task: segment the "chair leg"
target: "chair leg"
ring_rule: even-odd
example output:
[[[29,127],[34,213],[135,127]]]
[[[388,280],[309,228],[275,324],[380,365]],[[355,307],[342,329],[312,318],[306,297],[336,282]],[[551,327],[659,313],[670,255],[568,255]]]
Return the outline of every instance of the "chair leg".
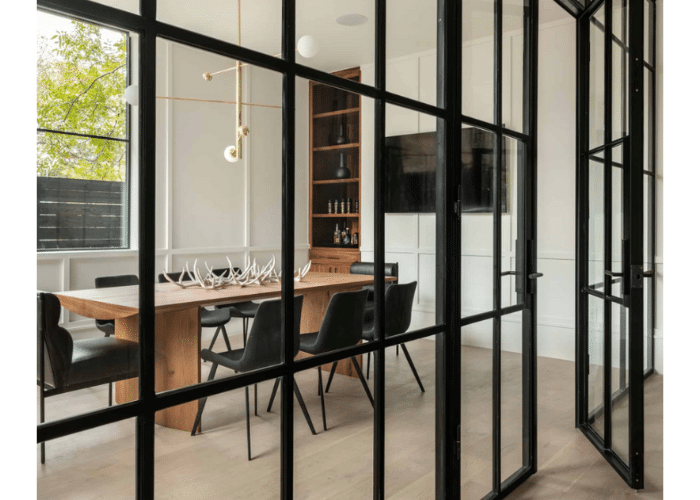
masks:
[[[243,318],[243,344],[245,348],[247,340],[248,324],[248,318]]]
[[[365,378],[369,379],[370,377],[371,356],[371,352],[368,352],[367,367],[367,377]]]
[[[405,345],[406,344],[401,344],[401,347],[412,371],[421,390],[421,392],[425,392],[423,385],[415,367],[413,363],[410,355]]]
[[[275,398],[278,387],[280,383],[280,378],[277,378],[275,381],[267,409],[267,412],[270,412]]]
[[[226,345],[228,351],[232,351],[231,346],[226,330],[224,325],[223,325],[219,328],[221,328],[221,332]]]
[[[399,354],[399,345],[396,345],[396,356],[400,355]]]
[[[110,407],[112,406],[113,392],[112,384],[111,381],[108,385],[108,406]]]
[[[374,401],[371,393],[367,383],[357,361],[354,356],[350,358],[355,369],[359,377],[364,389],[371,404],[374,408]]]
[[[326,393],[329,392],[332,380],[338,364],[337,360],[336,362],[333,363],[328,380],[325,391]]]
[[[257,411],[258,405],[258,387],[256,383],[254,386],[254,413],[256,417],[258,414],[258,409]]]
[[[217,338],[221,329],[221,327],[217,327],[217,329],[215,332],[215,333],[214,337],[213,337],[209,347],[209,350],[213,350],[214,345]]]
[[[317,434],[314,427],[313,423],[307,409],[300,391],[295,380],[294,383],[294,391],[297,399],[304,415],[308,425],[313,435]]]
[[[205,404],[206,404],[207,399],[206,397],[199,400],[199,406],[197,415],[191,432],[191,436],[195,436],[195,435],[200,424]],[[210,381],[214,378],[218,365],[219,364],[213,363],[210,373],[207,380]]]
[[[322,372],[320,365],[318,368],[318,387],[319,393],[321,397],[322,415],[323,419],[323,426],[325,432],[327,430],[326,415],[325,406],[324,393],[323,389]]]
[[[245,387],[246,409],[246,423],[247,439],[248,461],[252,460],[251,447],[250,421],[249,398],[249,387],[247,386]]]
[[[40,389],[40,423],[44,423],[45,419],[45,400],[44,389],[42,386]],[[45,444],[43,441],[40,446],[40,454],[41,464],[45,464]]]

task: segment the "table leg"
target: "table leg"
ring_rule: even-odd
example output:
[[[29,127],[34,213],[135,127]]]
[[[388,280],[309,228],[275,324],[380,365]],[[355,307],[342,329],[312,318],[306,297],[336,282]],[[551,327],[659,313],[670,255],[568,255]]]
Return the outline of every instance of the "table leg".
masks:
[[[305,293],[303,303],[300,330],[302,334],[307,333],[313,333],[319,330],[331,297],[338,291],[354,291],[361,290],[361,286],[356,288],[343,288],[342,290],[314,292]],[[338,362],[336,373],[359,378],[352,366],[351,359],[349,358]],[[301,352],[297,355],[297,359],[309,357],[312,355]],[[321,365],[324,371],[330,372],[332,364]],[[360,368],[362,365],[362,356],[355,356]]]
[[[201,381],[200,346],[201,335],[200,318],[200,311],[198,307],[156,314],[155,347],[156,345],[155,388],[158,392],[196,384]],[[193,401],[157,412],[155,418],[156,423],[171,428],[190,431],[195,420],[198,407],[197,401]],[[138,341],[138,314],[125,318],[120,318],[115,321],[116,338]],[[116,400],[119,404],[138,399],[138,379],[134,378],[116,383]]]

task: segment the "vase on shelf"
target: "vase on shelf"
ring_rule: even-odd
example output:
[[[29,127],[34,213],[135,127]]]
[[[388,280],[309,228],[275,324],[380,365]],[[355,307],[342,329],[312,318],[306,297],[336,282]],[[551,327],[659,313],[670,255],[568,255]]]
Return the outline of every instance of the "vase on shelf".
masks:
[[[346,158],[345,153],[340,153],[340,157],[339,168],[337,169],[335,174],[337,179],[345,179],[350,178],[351,174],[349,169],[346,164]]]
[[[337,132],[335,140],[335,143],[339,145],[344,143],[346,142],[345,133],[345,129],[344,124],[342,119],[339,119],[337,125]]]

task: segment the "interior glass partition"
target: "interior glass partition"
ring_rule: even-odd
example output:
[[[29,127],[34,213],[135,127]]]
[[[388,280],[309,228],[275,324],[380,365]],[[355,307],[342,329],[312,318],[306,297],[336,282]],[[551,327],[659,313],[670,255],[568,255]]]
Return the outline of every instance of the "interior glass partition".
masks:
[[[131,395],[123,404],[37,425],[37,443],[53,443],[85,431],[133,422],[135,498],[165,497],[173,486],[183,496],[196,494],[192,485],[200,480],[209,490],[284,499],[398,495],[404,498],[504,498],[536,471],[536,259],[535,189],[538,1],[534,0],[416,2],[417,23],[428,23],[427,39],[416,37],[418,93],[402,91],[402,72],[389,74],[389,58],[407,58],[402,42],[413,26],[399,26],[398,36],[389,41],[389,19],[399,2],[363,2],[363,35],[348,31],[337,15],[348,2],[264,2],[203,2],[195,8],[185,2],[141,0],[138,6],[107,1],[38,0],[39,8],[138,34],[136,77],[128,94],[134,114],[138,179],[134,189],[134,247],[138,249],[137,313],[127,328],[138,345],[139,377],[131,380]],[[331,281],[354,272],[299,271],[306,262],[316,265],[311,249],[327,245],[327,229],[338,213],[315,195],[337,182],[358,185],[343,192],[347,225],[339,240],[373,265],[348,292],[358,293],[371,286],[374,300],[366,339],[314,352],[307,341],[297,342],[297,295],[309,296],[308,287],[325,287],[326,303],[301,310],[301,334],[321,332],[336,291]],[[183,283],[159,283],[159,273],[178,271],[186,262],[206,258],[208,267],[224,266],[230,252],[234,267],[275,254],[275,281],[246,283],[240,294],[259,286],[269,316],[253,319],[248,340],[232,334],[233,348],[220,336],[210,349],[201,344],[202,314],[225,302],[216,289],[190,307],[192,315],[169,322],[164,317],[201,290],[178,290]],[[416,267],[399,276],[398,287],[417,281],[417,300],[411,304],[411,326],[394,326],[393,293],[385,269],[403,249],[393,242],[408,233],[408,224],[391,219],[394,213],[409,213],[414,226]],[[331,38],[362,41],[360,76],[349,76],[358,66],[311,54]],[[434,173],[434,201],[426,195],[417,208],[406,208],[407,199],[390,195],[403,176],[412,176],[409,188]],[[274,360],[253,366],[242,362],[262,323],[274,330]],[[429,134],[431,138],[422,149],[391,157],[402,145],[393,128],[409,115],[417,117],[416,131],[402,130],[398,136]],[[412,408],[421,413],[420,438],[411,444],[419,458],[410,471],[421,478],[406,477],[397,464],[406,451],[404,430],[417,425]],[[189,379],[168,386],[161,383],[184,372],[169,357],[173,351],[197,354]],[[338,93],[337,107],[311,112],[312,85]],[[366,356],[367,363],[338,374],[333,386],[323,367]],[[321,119],[332,123],[327,137],[301,132]],[[243,240],[231,207],[245,198]],[[192,334],[165,349],[167,327]],[[346,203],[355,188],[361,205],[351,218]],[[485,49],[464,60],[465,48],[482,40]],[[335,157],[335,151],[357,148],[354,159]],[[354,491],[347,491],[335,476],[353,478]],[[207,212],[223,230],[207,233]],[[351,395],[345,407],[331,404],[343,392]],[[485,68],[478,81],[467,80],[473,67]],[[315,177],[316,157],[329,177]],[[352,309],[365,321],[370,307]],[[317,31],[314,17],[331,20]],[[330,479],[315,489],[319,473]],[[240,446],[229,450],[229,433]],[[173,54],[184,64],[167,65]],[[266,109],[239,110],[254,103]]]
[[[579,85],[578,244],[577,267],[579,289],[577,303],[577,425],[631,487],[638,489],[644,487],[644,379],[653,372],[654,246],[654,116],[653,46],[654,1],[603,0],[590,2],[578,20],[579,52]]]

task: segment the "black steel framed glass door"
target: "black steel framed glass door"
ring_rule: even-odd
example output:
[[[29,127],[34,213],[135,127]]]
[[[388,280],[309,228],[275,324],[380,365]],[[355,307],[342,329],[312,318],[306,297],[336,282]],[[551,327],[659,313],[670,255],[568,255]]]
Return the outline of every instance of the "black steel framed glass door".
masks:
[[[644,193],[643,186],[644,132],[644,18],[645,0],[602,0],[592,2],[578,21],[579,51],[579,122],[577,292],[577,426],[632,488],[643,488],[644,438],[643,389],[645,360],[644,355]]]

